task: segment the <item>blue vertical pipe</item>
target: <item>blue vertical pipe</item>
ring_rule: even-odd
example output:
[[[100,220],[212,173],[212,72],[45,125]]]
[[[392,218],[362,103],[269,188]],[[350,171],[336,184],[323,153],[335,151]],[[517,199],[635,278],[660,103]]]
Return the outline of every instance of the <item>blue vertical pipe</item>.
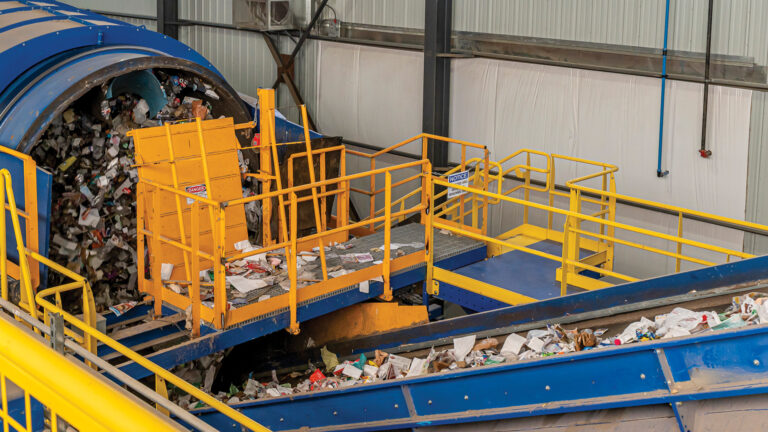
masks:
[[[664,177],[670,172],[662,170],[663,131],[664,123],[665,96],[667,72],[667,57],[668,37],[670,6],[670,0],[666,0],[664,31],[662,61],[661,90],[660,118],[659,125],[658,157],[657,162],[657,177]]]

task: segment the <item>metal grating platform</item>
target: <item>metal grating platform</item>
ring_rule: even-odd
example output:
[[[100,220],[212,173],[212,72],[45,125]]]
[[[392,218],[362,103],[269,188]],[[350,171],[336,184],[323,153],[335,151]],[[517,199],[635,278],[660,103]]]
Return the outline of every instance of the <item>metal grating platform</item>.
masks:
[[[326,261],[328,269],[340,267],[350,272],[369,267],[384,259],[384,252],[381,248],[384,243],[384,231],[379,231],[368,236],[353,239],[342,244],[349,248],[332,247],[326,253]],[[434,234],[435,242],[435,261],[439,261],[485,246],[482,242],[463,237],[442,233],[436,230]],[[406,244],[419,243],[424,244],[425,230],[423,225],[415,223],[394,227],[391,231],[391,244]],[[240,305],[257,302],[261,296],[277,297],[287,295],[287,291],[277,284],[254,290],[244,299],[238,299]],[[341,256],[349,254],[363,254],[368,252],[373,256],[374,262],[356,263],[343,263]],[[302,267],[299,272],[305,271],[313,274],[314,279],[321,280],[322,276],[319,259]],[[403,246],[391,252],[392,258],[417,252],[424,249],[410,246]],[[415,269],[425,267],[424,262],[392,273],[394,276]],[[359,288],[355,284],[337,291],[333,294]],[[323,298],[317,298],[301,304],[308,304]],[[300,290],[312,284],[299,285]],[[273,315],[283,311],[277,310],[268,315]],[[267,316],[265,315],[253,318],[257,320]],[[402,288],[393,284],[393,289]],[[233,291],[230,291],[230,301],[232,296]]]
[[[281,331],[289,326],[289,308],[281,308],[263,315],[177,346],[170,347],[147,357],[164,368],[169,368],[277,331]],[[303,322],[332,312],[354,304],[378,297],[383,293],[383,283],[371,281],[368,292],[361,292],[357,284],[299,304],[297,312],[299,321]],[[435,263],[442,268],[455,269],[483,260],[486,256],[485,243],[466,238],[441,233],[435,230]],[[425,264],[421,263],[394,273],[390,280],[393,291],[425,280]],[[392,243],[424,242],[424,226],[417,223],[398,227],[392,229]],[[349,241],[355,246],[342,252],[347,253],[368,251],[372,248],[381,246],[383,242],[383,233],[378,233]],[[132,362],[119,365],[122,370],[136,379],[151,375],[146,369]],[[411,253],[418,250],[411,248]]]

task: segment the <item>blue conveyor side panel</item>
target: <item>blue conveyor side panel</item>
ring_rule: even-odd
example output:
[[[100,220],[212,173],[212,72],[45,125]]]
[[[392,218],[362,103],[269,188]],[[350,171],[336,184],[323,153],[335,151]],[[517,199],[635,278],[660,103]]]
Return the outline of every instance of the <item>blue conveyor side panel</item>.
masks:
[[[346,431],[387,430],[472,422],[656,404],[672,404],[674,412],[678,402],[725,398],[768,393],[768,326],[763,325],[681,338],[593,350],[514,363],[483,367],[331,390],[235,404],[235,408],[274,431],[297,430],[302,427],[320,428],[324,431]],[[232,422],[215,411],[209,409],[198,412],[202,419],[220,430],[234,430]]]
[[[753,284],[757,281],[768,279],[768,255],[745,260],[619,285],[612,287],[516,306],[512,306],[471,315],[454,318],[340,343],[328,345],[332,351],[352,355],[379,349],[385,349],[483,331],[502,327],[557,319],[566,316],[615,307],[629,307],[649,300],[669,298],[696,292],[700,295],[728,286]]]

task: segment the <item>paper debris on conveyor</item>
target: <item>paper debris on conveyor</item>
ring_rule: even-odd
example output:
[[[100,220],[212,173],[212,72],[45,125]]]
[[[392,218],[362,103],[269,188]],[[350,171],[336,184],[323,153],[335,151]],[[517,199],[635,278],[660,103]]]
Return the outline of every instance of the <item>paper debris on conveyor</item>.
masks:
[[[730,306],[722,313],[711,311],[693,311],[679,307],[650,319],[644,317],[626,326],[620,333],[610,336],[605,329],[567,329],[559,325],[550,325],[543,329],[535,329],[523,334],[511,334],[505,337],[479,339],[474,335],[456,337],[451,345],[413,353],[392,354],[377,350],[369,360],[365,354],[340,362],[335,354],[323,347],[321,351],[324,363],[312,364],[303,372],[294,372],[280,378],[273,370],[271,380],[253,379],[253,372],[243,383],[230,383],[229,392],[219,392],[213,396],[223,401],[233,403],[350,386],[471,368],[492,366],[577,352],[710,332],[731,328],[768,323],[768,293],[750,293],[745,295],[734,297]],[[173,394],[172,398],[184,408],[192,409],[204,406],[199,402]]]

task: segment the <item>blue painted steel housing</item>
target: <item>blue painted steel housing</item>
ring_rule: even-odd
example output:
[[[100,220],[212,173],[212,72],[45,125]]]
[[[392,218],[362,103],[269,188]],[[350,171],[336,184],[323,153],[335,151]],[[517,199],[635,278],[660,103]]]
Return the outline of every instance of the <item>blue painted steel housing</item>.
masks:
[[[178,41],[155,32],[72,7],[56,1],[0,0],[0,145],[29,154],[52,120],[89,91],[116,77],[134,71],[161,68],[196,76],[213,86],[221,100],[211,102],[216,113],[233,117],[237,123],[253,119],[249,108],[215,68],[201,55]],[[52,183],[51,174],[38,168],[39,250],[47,256],[50,237]],[[17,202],[24,204],[23,171],[18,160],[11,156],[0,158],[0,167],[11,170]],[[10,252],[14,250],[12,235],[9,239]],[[46,278],[44,273],[41,278],[44,286]]]
[[[158,68],[168,68],[195,74],[214,85],[226,108],[217,110],[223,114],[234,117],[236,122],[250,120],[247,108],[217,70],[202,56],[187,46],[164,35],[53,1],[39,2],[24,0],[0,0],[0,145],[29,152],[53,118],[88,91],[115,77],[131,71]]]

